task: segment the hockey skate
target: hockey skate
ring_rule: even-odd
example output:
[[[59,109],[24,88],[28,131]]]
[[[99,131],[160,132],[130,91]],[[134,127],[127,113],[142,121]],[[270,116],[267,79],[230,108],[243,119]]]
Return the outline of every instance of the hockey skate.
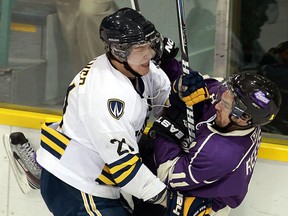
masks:
[[[6,135],[3,135],[3,140],[5,149],[7,153],[11,166],[16,178],[18,184],[24,195],[32,189],[40,189],[40,181],[41,169],[37,163],[36,163],[34,155],[35,155],[35,150],[31,146],[29,142],[26,138],[23,133],[19,132],[15,132],[10,134],[10,136]]]

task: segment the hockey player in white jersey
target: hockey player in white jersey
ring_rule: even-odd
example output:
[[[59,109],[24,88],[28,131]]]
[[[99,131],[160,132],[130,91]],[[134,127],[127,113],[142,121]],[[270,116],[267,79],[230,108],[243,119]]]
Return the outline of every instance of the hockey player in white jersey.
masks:
[[[170,82],[166,74],[153,63],[154,59],[161,57],[163,44],[161,36],[152,23],[147,20],[138,12],[129,8],[122,8],[113,14],[104,18],[100,27],[100,35],[105,44],[107,53],[96,58],[87,65],[73,80],[68,88],[63,111],[63,118],[60,124],[43,125],[41,133],[41,145],[37,152],[37,161],[43,167],[41,177],[41,194],[50,211],[55,215],[99,215],[120,216],[129,214],[120,201],[120,189],[136,197],[152,203],[159,204],[165,199],[166,187],[142,162],[139,153],[137,142],[140,139],[153,106],[154,115],[159,116],[168,99],[170,91]]]
[[[170,82],[179,79],[178,91],[190,97],[189,102],[200,96],[195,94],[194,84],[195,76],[191,74],[178,78],[178,68],[171,68],[164,73],[154,62],[162,62],[161,67],[168,60],[175,57],[178,51],[167,37],[163,39],[152,23],[147,20],[139,13],[129,8],[123,8],[114,14],[103,19],[100,28],[101,37],[106,46],[107,53],[91,61],[74,79],[68,88],[63,109],[63,120],[58,124],[45,124],[42,129],[41,143],[37,158],[38,164],[35,160],[34,150],[22,132],[14,133],[4,139],[10,154],[12,163],[21,162],[19,175],[15,173],[17,178],[19,177],[19,185],[25,194],[30,187],[34,189],[39,188],[39,178],[41,174],[41,193],[50,211],[55,215],[129,215],[131,211],[127,211],[119,199],[120,190],[151,203],[156,204],[160,203],[165,205],[165,186],[142,164],[137,143],[141,136],[153,107],[155,116],[159,116],[167,102],[170,91]],[[192,84],[193,92],[188,84]],[[139,214],[134,211],[134,216]]]

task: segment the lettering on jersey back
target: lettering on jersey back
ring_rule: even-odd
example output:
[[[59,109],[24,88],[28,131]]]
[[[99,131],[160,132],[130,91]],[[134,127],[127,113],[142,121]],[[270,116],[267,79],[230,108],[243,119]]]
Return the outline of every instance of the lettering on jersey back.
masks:
[[[260,146],[261,135],[261,131],[258,127],[251,136],[252,137],[250,137],[252,141],[255,146],[253,150],[253,151],[250,156],[246,161],[246,176],[251,175],[252,173],[257,160],[259,146]]]
[[[125,103],[121,100],[114,98],[113,99],[109,99],[107,103],[109,113],[110,113],[112,117],[118,120],[123,116],[124,112]]]
[[[115,144],[117,144],[118,145],[117,152],[119,155],[120,156],[126,153],[133,152],[134,150],[134,148],[127,144],[125,139],[123,137],[121,141],[116,139],[114,139],[110,140],[110,143]]]
[[[85,83],[85,81],[89,71],[89,68],[87,71],[86,68],[85,68],[81,71],[80,76],[80,80],[79,85],[84,85]]]
[[[92,65],[96,59],[96,58],[94,59],[88,63],[85,67],[86,68],[83,68],[80,74],[80,78],[79,85],[84,85],[86,80],[86,78],[90,69]]]

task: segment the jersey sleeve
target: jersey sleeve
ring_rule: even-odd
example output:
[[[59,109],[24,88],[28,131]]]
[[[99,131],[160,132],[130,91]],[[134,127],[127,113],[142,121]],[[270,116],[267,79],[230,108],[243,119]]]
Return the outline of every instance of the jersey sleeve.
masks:
[[[166,177],[166,181],[169,187],[174,190],[189,191],[194,191],[200,188],[204,185],[208,185],[216,181],[222,177],[228,174],[232,170],[232,166],[225,166],[221,164],[221,155],[218,154],[218,152],[207,152],[206,148],[204,148],[204,142],[202,148],[198,148],[189,152],[190,153],[184,153],[179,145],[168,140],[163,138],[157,138],[155,145],[155,153],[156,163],[158,167],[157,173],[160,178]]]
[[[147,200],[155,196],[166,187],[142,162],[139,153],[135,131],[135,126],[131,122],[131,118],[138,113],[145,112],[147,110],[141,110],[141,107],[134,107],[133,103],[129,103],[129,99],[126,95],[126,99],[121,100],[115,99],[104,101],[95,101],[103,105],[104,106],[94,105],[99,109],[95,111],[93,109],[93,103],[90,107],[88,113],[81,117],[81,121],[94,147],[105,163],[105,168],[100,175],[98,180],[105,182],[109,181],[113,182],[120,187],[126,192],[144,200]]]
[[[173,83],[179,76],[183,74],[182,64],[177,60],[175,59],[170,59],[170,60],[163,62],[160,66],[162,70],[166,73],[169,78],[170,82]]]

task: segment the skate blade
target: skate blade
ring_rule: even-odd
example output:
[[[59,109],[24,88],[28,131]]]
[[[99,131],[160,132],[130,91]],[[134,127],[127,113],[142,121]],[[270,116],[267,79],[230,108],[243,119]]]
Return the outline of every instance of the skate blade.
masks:
[[[32,189],[29,185],[26,174],[25,173],[20,166],[14,157],[10,146],[10,142],[9,135],[5,134],[3,136],[3,141],[5,150],[9,159],[10,164],[12,168],[14,174],[16,178],[17,183],[22,192],[25,194],[32,190]]]

